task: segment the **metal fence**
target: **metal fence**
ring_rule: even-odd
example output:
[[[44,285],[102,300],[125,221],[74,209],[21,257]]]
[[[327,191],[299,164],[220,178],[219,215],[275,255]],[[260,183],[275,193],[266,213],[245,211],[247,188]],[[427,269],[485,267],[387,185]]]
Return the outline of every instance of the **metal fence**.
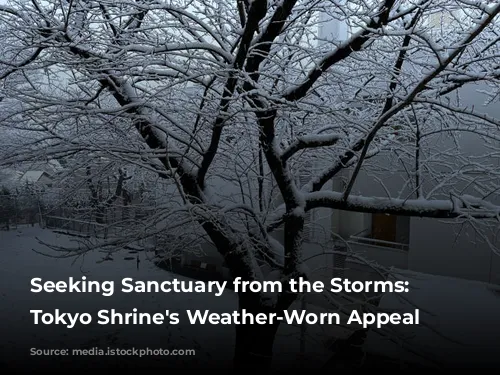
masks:
[[[99,215],[92,207],[76,207],[61,205],[51,199],[35,192],[9,193],[0,193],[0,230],[8,230],[13,229],[21,225],[31,225],[40,224],[41,226],[53,229],[60,229],[92,235],[98,235],[107,234],[111,231],[118,231],[123,228],[119,225],[129,220],[135,220],[143,216],[148,216],[148,209],[143,207],[116,205],[109,207]]]
[[[48,209],[43,213],[42,218],[45,227],[52,229],[58,229],[73,234],[78,233],[82,235],[105,238],[114,234],[120,234],[131,222],[136,221],[148,214],[152,210],[142,207],[117,205],[113,205],[100,212],[90,207],[77,208],[75,207],[63,207],[59,206]]]

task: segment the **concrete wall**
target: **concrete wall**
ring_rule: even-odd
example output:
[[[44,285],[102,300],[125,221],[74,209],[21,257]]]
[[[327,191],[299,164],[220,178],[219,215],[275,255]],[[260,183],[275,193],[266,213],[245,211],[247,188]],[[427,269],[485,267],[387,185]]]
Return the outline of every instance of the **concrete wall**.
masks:
[[[320,45],[328,42],[342,41],[347,39],[349,32],[348,28],[346,24],[335,19],[332,16],[322,12],[319,16],[320,20],[320,23],[318,27],[318,36],[320,40]]]
[[[412,218],[410,250],[408,264],[410,270],[445,276],[449,276],[494,283],[500,283],[500,256],[494,253],[484,239],[469,226],[458,225],[451,221],[446,222],[429,219]],[[490,233],[489,239],[493,243],[494,239]],[[496,244],[500,244],[497,239]]]

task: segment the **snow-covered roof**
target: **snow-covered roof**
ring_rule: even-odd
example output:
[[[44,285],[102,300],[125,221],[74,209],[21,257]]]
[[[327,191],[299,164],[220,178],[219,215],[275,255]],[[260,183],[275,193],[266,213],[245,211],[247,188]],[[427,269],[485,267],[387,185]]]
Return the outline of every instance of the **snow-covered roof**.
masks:
[[[396,309],[400,312],[413,312],[417,307],[420,311],[420,325],[390,325],[396,335],[391,335],[397,342],[392,342],[375,331],[370,331],[363,347],[368,352],[395,358],[414,360],[419,362],[439,364],[445,367],[476,364],[480,366],[500,366],[500,342],[498,338],[500,334],[500,287],[490,284],[462,279],[404,271],[399,275],[410,282],[410,292],[400,296],[396,294],[386,294],[379,303],[382,309]],[[405,343],[405,349],[401,343]]]
[[[55,172],[56,170],[56,172],[64,169],[59,161],[57,160],[51,159],[53,160],[49,160],[47,163]]]
[[[20,181],[24,183],[26,182],[33,183],[38,182],[41,177],[45,174],[48,178],[49,175],[46,172],[42,171],[27,171],[20,179]]]

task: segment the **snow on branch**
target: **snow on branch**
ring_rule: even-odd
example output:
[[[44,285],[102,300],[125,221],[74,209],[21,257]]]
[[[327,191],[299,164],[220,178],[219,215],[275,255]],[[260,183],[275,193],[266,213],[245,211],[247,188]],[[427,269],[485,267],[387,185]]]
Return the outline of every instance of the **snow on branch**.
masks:
[[[436,218],[462,218],[491,219],[500,219],[500,207],[481,199],[469,195],[453,196],[448,200],[406,199],[398,199],[383,197],[370,197],[351,195],[345,200],[342,192],[317,192],[306,194],[306,209],[309,210],[322,207],[358,212],[371,213],[380,213],[404,216],[410,216]]]
[[[394,5],[395,0],[386,0],[380,8],[380,12],[368,23],[367,27],[354,34],[350,39],[340,45],[340,46],[317,63],[314,69],[309,72],[307,78],[301,83],[295,87],[288,89],[283,96],[286,100],[292,101],[296,101],[304,97],[325,71],[338,62],[345,59],[350,56],[353,52],[361,50],[364,44],[368,41],[373,29],[377,29],[387,24],[390,11]]]
[[[0,74],[0,80],[7,78],[10,75],[14,73],[21,68],[28,65],[32,62],[35,61],[43,50],[44,49],[40,47],[35,50],[30,56],[23,61],[16,64],[10,64],[11,68]],[[2,61],[1,60],[0,64],[10,65]]]
[[[336,144],[338,140],[342,138],[342,134],[320,134],[316,135],[309,135],[301,136],[282,153],[282,158],[285,162],[287,160],[300,150],[308,148],[312,148],[321,147],[331,146]]]
[[[218,47],[212,45],[207,43],[192,42],[194,43],[174,44],[167,44],[163,46],[159,47],[148,47],[141,45],[128,45],[122,48],[124,51],[139,52],[149,55],[164,54],[170,52],[180,51],[197,50],[202,50],[212,52],[224,58],[227,63],[231,63],[233,59],[231,54]]]

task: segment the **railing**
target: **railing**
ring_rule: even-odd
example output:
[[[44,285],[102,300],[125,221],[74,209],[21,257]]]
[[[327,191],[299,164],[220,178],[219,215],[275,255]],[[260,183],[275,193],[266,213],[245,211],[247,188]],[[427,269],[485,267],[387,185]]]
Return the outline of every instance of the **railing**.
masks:
[[[404,244],[404,243],[381,240],[369,237],[369,235],[362,235],[366,233],[366,230],[355,235],[349,236],[349,242],[384,248],[385,249],[393,249],[403,251],[409,251],[409,244]]]

